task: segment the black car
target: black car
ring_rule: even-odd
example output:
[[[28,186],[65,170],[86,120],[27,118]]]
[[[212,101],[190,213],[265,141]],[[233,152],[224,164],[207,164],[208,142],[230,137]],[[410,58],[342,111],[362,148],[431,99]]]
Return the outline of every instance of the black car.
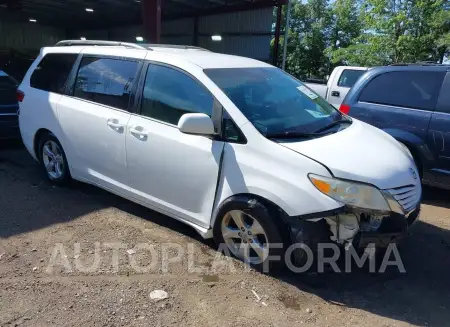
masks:
[[[13,77],[9,75],[4,71],[0,70],[0,139],[13,139],[20,138],[19,126],[18,125],[18,117],[17,113],[19,108],[17,99],[16,94],[16,90],[19,83]]]
[[[346,97],[340,109],[344,113],[382,129],[407,147],[414,158],[424,183],[450,189],[450,65],[410,64],[381,67],[368,70],[356,83]]]

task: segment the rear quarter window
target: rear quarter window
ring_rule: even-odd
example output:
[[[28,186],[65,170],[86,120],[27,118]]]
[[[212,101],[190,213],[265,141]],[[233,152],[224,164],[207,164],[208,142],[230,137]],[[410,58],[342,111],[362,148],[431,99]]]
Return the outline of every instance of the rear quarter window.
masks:
[[[81,61],[75,82],[73,95],[76,97],[98,103],[124,110],[128,109],[133,84],[137,76],[140,62],[132,59],[123,60],[119,59],[85,56]]]
[[[359,101],[371,103],[433,111],[435,109],[437,100],[445,73],[443,72],[417,71],[399,71],[397,72],[388,72],[377,76],[368,83],[360,94]]]
[[[44,56],[32,74],[30,80],[30,85],[31,87],[45,91],[57,93],[63,93],[68,77],[77,58],[77,54],[56,53],[52,53]]]

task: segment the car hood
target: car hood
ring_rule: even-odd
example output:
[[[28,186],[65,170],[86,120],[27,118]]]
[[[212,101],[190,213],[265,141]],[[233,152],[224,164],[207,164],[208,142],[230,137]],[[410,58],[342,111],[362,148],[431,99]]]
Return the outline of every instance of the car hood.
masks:
[[[366,123],[353,119],[353,123],[346,128],[336,133],[319,138],[300,142],[291,142],[285,139],[279,144],[284,146],[319,162],[327,167],[335,177],[368,183],[376,186],[381,189],[388,189],[410,185],[415,185],[420,182],[419,175],[412,158],[408,150],[388,134]]]

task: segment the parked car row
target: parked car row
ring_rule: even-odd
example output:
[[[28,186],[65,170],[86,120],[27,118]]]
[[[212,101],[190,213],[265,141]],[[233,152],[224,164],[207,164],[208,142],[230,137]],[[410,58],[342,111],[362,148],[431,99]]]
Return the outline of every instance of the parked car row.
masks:
[[[450,188],[450,66],[446,65],[415,64],[380,67],[369,70],[358,80],[346,97],[340,108],[342,112],[381,129],[406,146],[412,154],[424,183],[445,188]]]
[[[403,234],[418,218],[422,191],[419,174],[410,151],[389,135],[336,109],[301,82],[273,66],[251,59],[220,54],[185,46],[174,47],[91,41],[64,41],[53,47],[44,48],[25,76],[18,90],[20,132],[27,150],[39,162],[51,182],[65,185],[71,178],[98,186],[193,226],[205,238],[213,237],[218,244],[226,244],[230,252],[242,260],[261,267],[269,256],[282,255],[287,246],[300,241],[314,249],[319,241],[333,241],[342,245],[363,246],[367,235],[380,246]],[[297,264],[307,259],[304,249],[295,249]],[[282,249],[270,245],[280,243]]]
[[[350,90],[357,81],[369,68],[367,67],[343,66],[339,66],[334,68],[329,78],[328,79],[327,83],[314,83],[308,82],[304,84],[310,88],[325,99],[336,108],[339,108],[345,97]]]
[[[20,137],[18,123],[17,112],[19,107],[18,102],[16,98],[16,90],[19,83],[12,77],[5,72],[0,69],[0,139],[12,139]]]
[[[15,52],[6,52],[2,51],[0,54],[0,140],[7,139],[16,139],[20,138],[17,112],[19,108],[16,96],[16,90],[20,82],[33,61],[30,56],[31,55]]]

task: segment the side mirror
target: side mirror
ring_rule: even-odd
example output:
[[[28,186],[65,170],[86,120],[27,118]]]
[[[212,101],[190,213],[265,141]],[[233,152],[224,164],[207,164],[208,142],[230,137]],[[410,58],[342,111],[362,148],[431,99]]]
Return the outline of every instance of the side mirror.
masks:
[[[212,119],[207,115],[203,113],[190,113],[182,115],[178,123],[178,128],[182,133],[196,135],[214,135],[215,131],[214,130],[214,125]]]

